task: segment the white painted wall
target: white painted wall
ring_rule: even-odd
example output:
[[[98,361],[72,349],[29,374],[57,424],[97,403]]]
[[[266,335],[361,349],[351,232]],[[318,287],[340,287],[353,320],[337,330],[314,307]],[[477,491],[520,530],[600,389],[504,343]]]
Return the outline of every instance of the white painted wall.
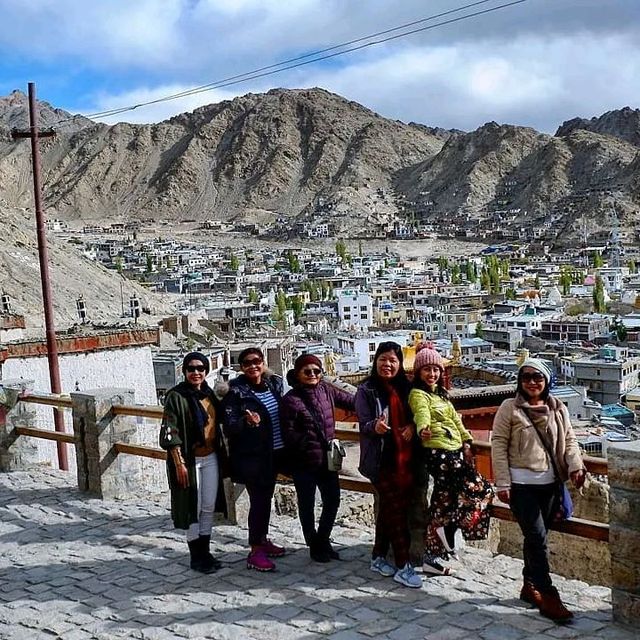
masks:
[[[61,354],[59,358],[62,392],[68,394],[76,390],[83,391],[111,387],[129,388],[135,390],[135,400],[137,404],[157,405],[151,350],[150,346],[140,346],[78,354]],[[30,357],[26,358],[10,358],[2,365],[2,379],[15,379],[34,380],[34,392],[50,392],[47,357]],[[166,482],[164,476],[164,462],[138,457],[141,468],[149,478],[149,489],[164,489]],[[159,421],[139,418],[130,418],[137,421],[138,433],[137,444],[157,446]],[[38,439],[38,460],[44,464],[58,469],[56,442]],[[52,408],[42,405],[33,405],[37,409],[36,427],[53,430]],[[75,448],[71,445],[67,445],[69,469],[72,473],[76,472]],[[71,411],[67,409],[64,413],[66,430],[71,433],[73,429]]]

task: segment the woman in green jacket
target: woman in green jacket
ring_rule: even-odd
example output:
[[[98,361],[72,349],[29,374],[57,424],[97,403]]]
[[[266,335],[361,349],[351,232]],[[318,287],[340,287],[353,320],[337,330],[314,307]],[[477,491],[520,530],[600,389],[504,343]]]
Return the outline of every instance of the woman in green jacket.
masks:
[[[164,412],[159,440],[160,446],[167,451],[167,472],[171,497],[171,512],[175,528],[185,530],[190,554],[190,565],[193,570],[203,573],[211,573],[222,565],[209,551],[214,511],[227,512],[223,491],[218,491],[221,481],[221,468],[226,460],[226,453],[219,426],[218,402],[205,379],[210,367],[208,359],[198,351],[185,355],[182,368],[185,380],[170,390],[165,399]]]
[[[409,394],[409,402],[417,432],[421,442],[424,462],[429,473],[435,479],[427,517],[427,526],[425,534],[425,552],[423,562],[423,572],[437,575],[450,575],[453,571],[441,561],[457,557],[454,545],[455,531],[459,528],[458,515],[458,500],[464,484],[465,473],[469,467],[473,467],[472,436],[465,428],[448,395],[443,383],[444,362],[440,354],[427,343],[423,343],[416,348],[413,387]]]

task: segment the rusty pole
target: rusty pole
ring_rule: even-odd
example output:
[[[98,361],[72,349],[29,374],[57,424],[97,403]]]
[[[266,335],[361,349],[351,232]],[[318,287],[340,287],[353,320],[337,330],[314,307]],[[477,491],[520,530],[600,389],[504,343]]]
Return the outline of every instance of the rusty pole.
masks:
[[[35,83],[29,82],[28,87],[30,127],[28,132],[12,131],[13,138],[30,138],[32,155],[34,198],[38,249],[44,309],[48,361],[51,392],[55,394],[61,393],[61,387],[51,290],[48,265],[48,251],[46,237],[45,219],[42,208],[41,193],[39,137],[50,137],[56,134],[52,131],[39,133],[38,128]],[[66,444],[61,442],[57,442],[57,448],[59,468],[63,470],[68,470],[68,464]],[[56,432],[65,432],[63,413],[58,408],[54,408],[54,424]]]

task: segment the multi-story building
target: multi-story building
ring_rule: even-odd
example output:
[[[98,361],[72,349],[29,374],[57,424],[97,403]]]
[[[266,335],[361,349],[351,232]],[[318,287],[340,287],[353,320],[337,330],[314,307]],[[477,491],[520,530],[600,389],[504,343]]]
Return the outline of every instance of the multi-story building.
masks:
[[[338,296],[338,314],[341,327],[346,328],[357,327],[362,329],[366,329],[373,326],[373,313],[372,298],[370,294],[354,291],[343,290]]]
[[[590,398],[602,404],[614,404],[620,401],[621,397],[638,386],[638,372],[640,368],[640,356],[629,356],[627,349],[608,345],[601,348],[595,357],[564,356],[560,357],[560,375],[568,382],[586,387]]]
[[[386,341],[393,341],[403,346],[407,346],[413,342],[412,332],[408,331],[399,331],[391,333],[381,333],[360,335],[344,334],[340,333],[326,336],[325,340],[336,352],[344,355],[357,357],[359,368],[364,369],[369,368],[373,362],[375,352],[379,344]]]
[[[550,319],[546,318],[542,321],[539,334],[540,338],[551,341],[587,341],[591,342],[598,337],[603,337],[608,335],[612,317],[608,315],[600,314],[592,314],[579,317],[573,317],[563,316],[558,318]]]

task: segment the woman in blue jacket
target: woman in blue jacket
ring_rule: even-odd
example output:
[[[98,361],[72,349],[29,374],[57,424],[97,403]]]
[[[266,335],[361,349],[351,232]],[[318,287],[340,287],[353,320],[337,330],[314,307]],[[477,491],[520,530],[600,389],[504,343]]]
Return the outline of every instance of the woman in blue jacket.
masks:
[[[219,393],[223,396],[223,429],[228,440],[232,481],[246,485],[250,504],[248,519],[250,553],[247,559],[247,568],[262,571],[271,571],[276,568],[271,558],[285,555],[285,548],[274,544],[267,538],[270,520],[271,506],[277,474],[285,469],[285,456],[279,416],[279,406],[283,391],[282,378],[269,372],[266,367],[262,350],[252,347],[242,351],[238,358],[242,372],[240,376],[230,381],[227,390],[220,389]]]

